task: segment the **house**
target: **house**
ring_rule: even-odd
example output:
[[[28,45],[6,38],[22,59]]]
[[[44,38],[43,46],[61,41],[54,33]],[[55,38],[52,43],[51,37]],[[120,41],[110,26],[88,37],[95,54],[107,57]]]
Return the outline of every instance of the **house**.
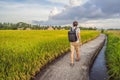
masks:
[[[17,28],[17,30],[24,30],[24,28]]]
[[[65,30],[65,28],[61,28],[61,30]]]
[[[33,30],[31,28],[27,28],[24,30]]]
[[[53,29],[50,25],[47,30],[54,30],[54,27]]]
[[[58,30],[56,27],[55,30]]]

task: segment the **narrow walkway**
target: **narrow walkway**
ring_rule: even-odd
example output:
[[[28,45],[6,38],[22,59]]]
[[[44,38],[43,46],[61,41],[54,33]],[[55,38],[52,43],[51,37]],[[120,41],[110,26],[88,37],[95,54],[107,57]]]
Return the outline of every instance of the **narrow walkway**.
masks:
[[[101,34],[100,36],[93,40],[81,46],[80,53],[81,51],[81,58],[79,62],[75,62],[75,64],[72,68],[69,64],[70,62],[70,53],[66,54],[64,57],[57,61],[52,65],[50,65],[42,75],[40,74],[37,75],[35,80],[89,80],[89,67],[91,63],[91,61],[93,57],[96,53],[98,49],[99,49],[101,45],[103,45],[105,39],[105,35]]]

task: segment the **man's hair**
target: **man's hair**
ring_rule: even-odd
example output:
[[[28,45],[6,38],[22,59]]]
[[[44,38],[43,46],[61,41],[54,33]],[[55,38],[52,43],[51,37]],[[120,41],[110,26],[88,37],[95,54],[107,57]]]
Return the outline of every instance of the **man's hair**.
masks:
[[[78,26],[78,22],[76,21],[74,21],[73,24],[73,26]]]

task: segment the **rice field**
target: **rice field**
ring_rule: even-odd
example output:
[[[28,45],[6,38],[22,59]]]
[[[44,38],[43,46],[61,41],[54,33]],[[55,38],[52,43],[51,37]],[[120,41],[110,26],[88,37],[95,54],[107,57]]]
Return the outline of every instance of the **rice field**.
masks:
[[[63,30],[48,31],[36,30],[27,31],[23,30],[24,31],[20,30],[0,30],[0,80],[28,80],[36,74],[36,72],[40,71],[41,68],[47,64],[47,63],[52,61],[57,57],[63,54],[68,51],[69,51],[70,47],[68,40],[67,33],[69,31]],[[81,37],[82,41],[80,42],[84,43],[92,39],[93,39],[101,33],[98,31],[81,31]],[[112,53],[108,53],[111,54],[112,56]]]
[[[108,40],[106,52],[106,57],[107,63],[108,71],[110,78],[110,80],[120,80],[120,31],[107,31],[106,33],[108,36]]]

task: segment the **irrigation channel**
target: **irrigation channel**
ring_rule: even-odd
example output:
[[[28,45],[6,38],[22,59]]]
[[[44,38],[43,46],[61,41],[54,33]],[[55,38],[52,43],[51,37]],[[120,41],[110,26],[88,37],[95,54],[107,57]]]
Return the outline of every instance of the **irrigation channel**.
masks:
[[[106,40],[103,47],[95,60],[93,65],[92,66],[91,70],[90,71],[90,79],[88,80],[107,80],[108,78],[107,70],[106,66],[105,53],[107,41],[107,37],[106,36]]]

